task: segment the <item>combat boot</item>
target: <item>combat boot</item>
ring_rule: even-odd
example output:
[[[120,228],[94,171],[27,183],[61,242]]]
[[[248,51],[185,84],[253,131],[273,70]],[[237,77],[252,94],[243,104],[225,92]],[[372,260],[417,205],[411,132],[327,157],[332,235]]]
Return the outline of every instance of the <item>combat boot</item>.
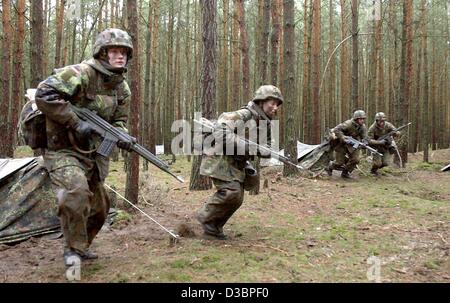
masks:
[[[370,172],[373,176],[379,176],[379,174],[377,170],[377,169],[372,168]]]
[[[333,170],[331,165],[329,164],[325,169],[326,173],[327,171],[328,176],[330,176],[331,178]]]
[[[351,175],[350,174],[347,170],[343,170],[341,174],[341,177],[345,179],[352,179]]]
[[[220,240],[226,240],[227,238],[227,237],[224,233],[211,223],[201,223],[205,235],[214,237]]]

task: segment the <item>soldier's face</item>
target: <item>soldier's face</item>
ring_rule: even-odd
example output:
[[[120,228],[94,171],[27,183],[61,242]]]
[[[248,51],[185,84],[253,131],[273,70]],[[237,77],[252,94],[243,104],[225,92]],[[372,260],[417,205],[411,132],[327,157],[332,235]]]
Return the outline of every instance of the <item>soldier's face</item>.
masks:
[[[272,119],[276,116],[277,111],[279,107],[279,101],[275,99],[269,99],[264,102],[263,101],[262,107],[263,111]]]
[[[385,122],[384,120],[377,120],[377,125],[382,128],[383,126],[384,128]]]
[[[121,67],[125,67],[125,66],[127,62],[127,49],[123,47],[111,47],[107,49],[108,60],[109,64],[114,67],[120,68]]]
[[[356,122],[360,125],[362,125],[360,126],[364,125],[365,121],[365,118],[359,118],[355,120],[357,121]]]

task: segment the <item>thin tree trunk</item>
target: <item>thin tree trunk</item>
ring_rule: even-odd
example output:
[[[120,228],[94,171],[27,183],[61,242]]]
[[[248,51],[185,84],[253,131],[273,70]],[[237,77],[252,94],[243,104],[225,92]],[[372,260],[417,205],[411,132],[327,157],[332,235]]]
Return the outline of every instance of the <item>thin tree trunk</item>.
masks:
[[[249,53],[249,46],[247,30],[245,18],[244,0],[236,0],[237,11],[238,13],[238,18],[240,33],[240,41],[242,61],[242,88],[243,102],[246,103],[250,100],[251,93],[250,90],[250,86]]]
[[[66,0],[59,0],[61,1],[57,1],[56,18],[56,32],[55,53],[55,59],[54,64],[55,68],[61,67],[61,49],[63,37],[64,19],[64,11]]]
[[[130,69],[129,73],[131,96],[130,106],[129,123],[130,134],[135,138],[139,138],[139,127],[140,91],[140,70],[139,39],[138,12],[136,2],[136,0],[127,0],[128,21],[129,27],[128,31],[132,39],[134,51],[133,54],[133,58],[130,63]],[[135,153],[130,153],[129,158],[126,183],[126,198],[134,203],[138,203],[139,185],[139,156]]]
[[[217,51],[217,35],[216,12],[216,0],[202,0],[203,28],[203,51],[202,86],[202,114],[205,118],[210,119],[214,118],[216,110],[215,100],[216,96]],[[190,190],[203,190],[210,189],[212,185],[210,178],[200,175],[201,156],[195,156],[193,162],[191,174]]]
[[[43,71],[43,59],[45,56],[46,52],[44,52],[43,41],[43,37],[44,33],[43,28],[43,0],[35,0],[31,2],[32,9],[31,16],[31,40],[30,42],[31,60],[30,66],[31,84],[32,87],[37,87],[40,81],[42,81],[44,76]]]
[[[295,2],[294,0],[285,0],[284,3],[283,15],[284,27],[284,42],[283,47],[285,62],[285,70],[284,72],[285,78],[283,79],[285,91],[285,100],[283,104],[285,108],[285,118],[284,122],[285,126],[285,154],[293,163],[297,163],[297,140],[295,128],[291,126],[298,122],[294,118],[295,109],[295,97],[296,93],[295,82],[295,29],[294,31],[295,24],[294,20]],[[298,172],[296,168],[290,165],[284,165],[283,174],[285,176],[295,176]]]
[[[13,157],[11,146],[12,146],[12,138],[9,136],[10,132],[8,128],[10,119],[9,117],[10,99],[10,92],[11,88],[10,84],[11,50],[12,40],[11,36],[12,34],[10,2],[9,0],[2,0],[2,26],[3,30],[2,53],[2,69],[1,67],[2,84],[1,88],[2,98],[0,98],[0,115],[3,117],[0,120],[0,132],[5,135],[0,146],[0,158]]]
[[[23,74],[23,45],[25,37],[25,10],[26,12],[25,0],[17,0],[16,7],[17,12],[15,37],[13,58],[14,70],[12,82],[11,114],[11,124],[9,129],[10,143],[9,147],[11,156],[13,154],[16,144],[16,138],[18,118],[23,98],[23,84],[22,80]]]
[[[223,112],[227,111],[228,95],[228,55],[229,45],[228,41],[232,38],[229,35],[229,25],[228,21],[229,17],[229,0],[223,0],[222,9],[223,14],[222,29],[222,39],[220,59],[218,83],[219,88],[218,91],[218,111]]]
[[[270,39],[271,40],[271,44],[270,79],[271,80],[270,84],[278,86],[278,64],[280,41],[280,31],[281,33],[280,14],[281,4],[280,0],[272,0],[271,7],[272,27],[272,31]]]
[[[312,116],[312,132],[311,143],[316,144],[320,143],[321,127],[320,96],[319,97],[320,77],[320,70],[321,32],[321,23],[320,10],[321,0],[313,0],[313,25],[312,48],[312,76],[313,84],[312,103],[313,107]]]
[[[358,64],[359,58],[358,43],[358,30],[359,32],[358,23],[358,0],[352,0],[352,5],[351,9],[352,13],[352,109],[355,110],[361,108],[361,105],[359,101],[358,88],[359,81],[358,80]]]

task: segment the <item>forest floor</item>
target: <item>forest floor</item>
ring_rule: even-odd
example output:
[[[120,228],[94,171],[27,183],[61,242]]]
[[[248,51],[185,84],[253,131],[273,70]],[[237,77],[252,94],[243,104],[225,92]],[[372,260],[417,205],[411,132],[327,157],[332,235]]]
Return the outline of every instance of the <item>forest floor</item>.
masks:
[[[379,264],[379,278],[381,282],[450,282],[450,172],[439,172],[440,168],[450,163],[450,149],[431,151],[429,164],[421,163],[422,153],[410,154],[407,169],[385,168],[380,178],[367,174],[369,164],[363,162],[355,172],[353,180],[344,180],[337,174],[329,177],[324,173],[315,178],[283,178],[280,167],[262,168],[262,180],[267,179],[268,186],[255,196],[246,195],[243,205],[226,224],[224,230],[230,237],[227,241],[205,239],[195,217],[196,212],[213,190],[192,192],[188,190],[191,163],[184,158],[180,159],[172,166],[172,170],[187,179],[184,185],[152,166],[148,172],[141,171],[140,207],[161,224],[184,235],[177,243],[172,243],[170,235],[142,214],[129,208],[118,198],[117,207],[123,210],[113,225],[102,230],[92,245],[92,250],[99,255],[99,259],[82,263],[81,282],[370,282],[375,264]],[[0,245],[0,282],[66,282],[66,277],[62,257],[63,239],[33,238],[14,246]],[[125,183],[125,175],[122,170],[123,162],[114,162],[107,183],[123,194]]]

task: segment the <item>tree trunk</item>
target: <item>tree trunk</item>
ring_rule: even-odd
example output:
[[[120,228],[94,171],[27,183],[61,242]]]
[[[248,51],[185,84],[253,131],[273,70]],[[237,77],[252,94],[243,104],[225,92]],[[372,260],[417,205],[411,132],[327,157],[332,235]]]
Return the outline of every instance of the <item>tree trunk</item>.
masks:
[[[321,123],[320,100],[319,92],[320,82],[320,70],[321,32],[321,19],[320,12],[321,0],[313,0],[313,25],[312,48],[312,65],[313,95],[312,102],[313,107],[312,116],[312,132],[311,143],[316,144],[320,143],[321,129]]]
[[[201,0],[203,19],[203,50],[202,85],[202,113],[203,117],[210,119],[214,118],[216,110],[215,100],[216,96],[217,51],[217,35],[216,12],[216,0]],[[190,190],[201,190],[210,189],[212,184],[210,178],[200,175],[201,156],[196,156],[193,161],[190,184]]]
[[[411,95],[412,67],[412,0],[404,0],[403,7],[403,19],[402,42],[401,60],[400,83],[400,87],[398,104],[399,108],[398,119],[398,125],[405,125],[408,121],[409,103]],[[403,134],[402,138],[398,143],[398,147],[404,168],[408,159],[408,139],[406,130]],[[394,156],[394,162],[399,163],[399,159]]]
[[[249,45],[245,17],[244,0],[236,0],[236,9],[238,14],[238,18],[240,34],[240,42],[242,58],[242,89],[243,101],[245,105],[250,99],[251,94],[250,89],[250,81],[249,58]]]
[[[155,135],[151,131],[151,126],[153,122],[154,116],[154,108],[150,106],[150,88],[151,60],[152,54],[151,50],[152,48],[151,39],[153,23],[153,16],[152,12],[153,6],[150,1],[148,9],[148,20],[146,36],[146,53],[145,76],[144,87],[143,114],[142,125],[143,123],[142,132],[143,142],[144,146],[148,149],[153,153],[155,153],[155,147],[151,145],[151,137]],[[144,165],[144,170],[148,170],[148,162],[144,160],[143,167]],[[112,11],[110,16],[114,16],[114,12]],[[114,4],[112,4],[112,9],[114,8]]]
[[[9,127],[10,123],[9,113],[10,103],[10,92],[11,88],[10,84],[11,50],[12,41],[11,36],[12,34],[10,2],[9,0],[2,0],[2,27],[3,31],[2,52],[1,51],[2,59],[2,70],[1,74],[2,80],[2,84],[1,88],[2,98],[0,98],[0,115],[3,117],[0,120],[0,132],[5,135],[0,146],[0,158],[4,158],[13,157],[11,146],[13,145],[11,140]]]
[[[152,112],[150,116],[149,137],[150,151],[156,154],[157,134],[157,121],[159,118],[160,112],[157,107],[156,92],[156,75],[157,65],[158,43],[159,22],[160,18],[159,14],[160,0],[153,0],[152,3],[154,7],[153,22],[154,22],[153,27],[151,38],[152,42],[151,43],[152,47],[151,54],[151,67],[150,100],[150,109]]]
[[[23,84],[22,80],[23,74],[23,45],[25,38],[25,10],[26,12],[25,0],[18,0],[16,4],[17,16],[16,21],[16,25],[13,60],[14,68],[12,83],[11,113],[11,122],[9,130],[9,135],[11,139],[9,141],[10,154],[13,154],[16,144],[16,140],[17,126],[19,113],[21,109],[23,97]]]
[[[272,31],[270,39],[271,40],[271,44],[270,79],[271,80],[270,84],[278,86],[278,60],[279,56],[280,36],[281,29],[280,26],[280,13],[281,5],[280,0],[272,0],[271,7],[272,27]],[[267,24],[269,21],[267,18]]]
[[[130,71],[128,72],[129,76],[131,95],[129,121],[129,127],[131,136],[138,138],[140,137],[139,132],[139,125],[140,95],[140,72],[139,39],[138,12],[136,4],[136,0],[127,0],[128,22],[129,26],[128,30],[133,42],[133,58],[130,63]],[[126,198],[134,203],[138,203],[139,187],[139,156],[135,153],[129,153],[126,185]]]
[[[218,95],[218,111],[223,112],[227,111],[228,97],[228,52],[229,46],[228,42],[231,38],[229,34],[229,25],[228,21],[229,17],[229,0],[223,0],[222,9],[223,13],[222,30],[222,39],[220,59],[218,83],[219,84]]]
[[[345,43],[341,47],[341,61],[340,65],[341,71],[340,75],[341,89],[341,115],[340,120],[347,120],[352,110],[352,106],[350,104],[350,75],[349,71],[350,61],[348,47]],[[343,40],[348,36],[349,32],[347,18],[347,4],[346,0],[340,0],[341,14],[341,40]]]
[[[359,81],[358,78],[358,64],[359,58],[358,43],[358,30],[359,32],[358,23],[358,0],[352,0],[352,5],[351,9],[352,13],[352,110],[360,109],[361,105],[359,101],[358,88]]]
[[[285,154],[293,163],[297,163],[297,138],[295,128],[291,126],[298,122],[294,118],[295,108],[295,98],[296,94],[295,81],[295,33],[294,29],[295,23],[294,18],[295,4],[295,0],[285,0],[284,3],[283,15],[284,19],[284,44],[283,46],[285,62],[285,70],[284,72],[285,78],[283,78],[285,91],[284,92],[285,100],[283,104],[285,108],[285,118],[284,122],[285,126]],[[299,172],[296,168],[290,165],[284,165],[283,174],[285,176],[294,176]]]
[[[57,1],[56,16],[56,33],[55,52],[55,56],[54,67],[57,68],[61,67],[61,49],[63,37],[64,21],[64,12],[66,1],[67,0],[59,0],[61,1]]]
[[[428,60],[427,43],[427,24],[426,20],[427,12],[427,0],[422,0],[421,8],[423,16],[422,18],[423,22],[421,26],[422,27],[421,40],[421,48],[423,59],[423,71],[419,74],[423,75],[423,92],[422,121],[421,125],[422,129],[421,135],[423,155],[423,162],[429,162],[429,140],[430,136],[429,115],[429,72]]]
[[[31,83],[31,87],[36,87],[42,81],[44,77],[43,70],[43,59],[45,56],[46,52],[44,52],[43,39],[44,32],[43,29],[43,0],[36,0],[31,2],[32,7],[31,16],[31,39],[30,44],[31,58],[30,67]]]

